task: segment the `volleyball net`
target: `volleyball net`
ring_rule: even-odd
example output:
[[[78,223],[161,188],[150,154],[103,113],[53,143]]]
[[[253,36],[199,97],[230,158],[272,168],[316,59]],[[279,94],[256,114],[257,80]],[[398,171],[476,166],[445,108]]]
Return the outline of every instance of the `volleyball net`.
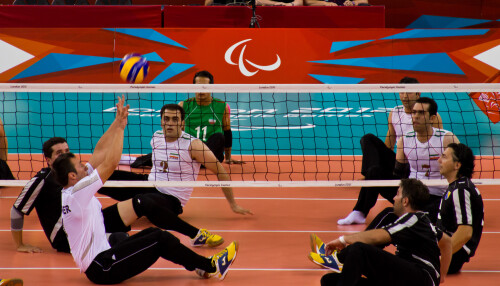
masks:
[[[197,92],[212,93],[213,97],[226,102],[230,107],[230,116],[233,135],[232,156],[236,159],[246,161],[243,165],[225,165],[234,182],[225,184],[233,186],[283,186],[357,186],[361,168],[361,155],[360,140],[363,135],[372,133],[384,141],[388,128],[388,117],[391,110],[401,104],[399,92],[418,92],[435,100],[445,129],[453,132],[461,142],[471,147],[476,157],[475,178],[486,184],[500,182],[500,84],[437,84],[295,85],[108,85],[54,84],[0,84],[0,114],[8,141],[8,163],[19,183],[2,181],[2,185],[22,185],[46,165],[42,150],[42,143],[52,137],[65,137],[72,153],[81,155],[84,160],[88,159],[99,139],[114,119],[117,97],[124,94],[130,107],[128,124],[126,128],[123,154],[134,157],[151,153],[150,141],[155,131],[161,130],[160,109],[164,104],[175,103],[194,97]],[[201,175],[198,182],[177,182],[176,185],[203,186],[219,186],[215,177]],[[381,181],[380,185],[394,185],[395,183]],[[137,171],[148,173],[147,169]]]

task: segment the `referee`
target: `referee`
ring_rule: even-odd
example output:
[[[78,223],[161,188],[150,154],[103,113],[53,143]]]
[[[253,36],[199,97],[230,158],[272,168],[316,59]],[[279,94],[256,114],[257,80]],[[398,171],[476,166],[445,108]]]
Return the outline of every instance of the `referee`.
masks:
[[[449,183],[448,189],[442,199],[439,212],[437,226],[450,236],[452,241],[452,252],[453,254],[448,274],[458,273],[462,267],[464,263],[468,262],[474,255],[480,241],[484,223],[484,209],[481,194],[471,181],[471,177],[474,169],[474,156],[470,148],[463,144],[451,143],[447,148],[438,161],[440,169],[440,173],[446,178]]]
[[[449,236],[439,231],[432,225],[426,213],[421,211],[429,197],[428,188],[420,181],[416,179],[402,179],[400,186],[394,200],[394,212],[400,218],[395,222],[379,229],[371,230],[343,236],[326,244],[326,255],[330,255],[336,250],[342,250],[338,255],[338,259],[343,265],[342,273],[328,273],[321,280],[321,285],[382,285],[431,286],[444,282],[444,275],[448,268],[451,257],[451,244]],[[396,255],[387,252],[376,246],[391,243],[397,247]]]

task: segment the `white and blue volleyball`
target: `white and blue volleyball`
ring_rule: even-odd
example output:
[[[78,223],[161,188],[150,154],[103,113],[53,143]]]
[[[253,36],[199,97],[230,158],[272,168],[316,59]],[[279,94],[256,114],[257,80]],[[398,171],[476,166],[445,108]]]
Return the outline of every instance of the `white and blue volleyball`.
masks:
[[[139,83],[143,82],[149,71],[149,64],[146,58],[140,54],[136,53],[131,53],[124,56],[120,64],[120,75],[121,79],[129,83]]]

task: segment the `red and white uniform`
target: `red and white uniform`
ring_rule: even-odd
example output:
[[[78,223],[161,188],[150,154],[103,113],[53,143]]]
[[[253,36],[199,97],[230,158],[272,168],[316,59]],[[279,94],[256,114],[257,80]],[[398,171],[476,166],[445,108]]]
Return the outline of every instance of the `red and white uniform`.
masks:
[[[160,130],[155,132],[151,141],[152,153],[152,159],[153,165],[148,180],[151,181],[196,181],[198,176],[201,164],[191,158],[189,150],[192,140],[200,140],[184,132],[175,142],[166,142],[163,131]],[[158,191],[165,194],[171,195],[179,199],[183,208],[188,201],[194,188],[186,187],[157,187]]]

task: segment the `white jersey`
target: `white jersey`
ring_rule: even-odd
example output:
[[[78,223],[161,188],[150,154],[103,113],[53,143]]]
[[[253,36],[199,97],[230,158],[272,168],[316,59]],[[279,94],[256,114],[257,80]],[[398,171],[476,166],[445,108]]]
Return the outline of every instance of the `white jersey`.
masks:
[[[82,179],[74,186],[62,190],[62,209],[63,225],[67,235],[73,258],[76,263],[82,272],[85,272],[95,257],[100,253],[111,248],[107,240],[102,212],[102,206],[94,195],[103,185],[102,181],[95,169],[91,174]]]
[[[163,131],[160,130],[155,132],[151,141],[152,153],[152,161],[153,165],[148,178],[149,181],[196,181],[198,176],[201,164],[191,158],[189,150],[192,141],[198,139],[184,132],[181,135],[175,142],[166,142]],[[188,201],[194,188],[186,187],[156,187],[160,192],[171,195],[179,199],[183,208]]]
[[[409,162],[411,172],[409,177],[419,179],[443,179],[439,171],[439,167],[438,160],[444,151],[443,141],[445,136],[449,131],[441,129],[433,128],[433,135],[427,142],[423,143],[417,139],[416,132],[412,131],[407,133],[403,138],[404,149],[404,153]],[[447,188],[448,187],[444,186],[442,187],[429,187],[430,194],[438,196],[442,196]]]
[[[412,116],[411,114],[407,114],[403,105],[401,105],[393,108],[392,112],[392,116],[391,119],[394,130],[395,130],[396,140],[395,142],[397,143],[401,137],[409,132],[413,131],[413,125]]]

